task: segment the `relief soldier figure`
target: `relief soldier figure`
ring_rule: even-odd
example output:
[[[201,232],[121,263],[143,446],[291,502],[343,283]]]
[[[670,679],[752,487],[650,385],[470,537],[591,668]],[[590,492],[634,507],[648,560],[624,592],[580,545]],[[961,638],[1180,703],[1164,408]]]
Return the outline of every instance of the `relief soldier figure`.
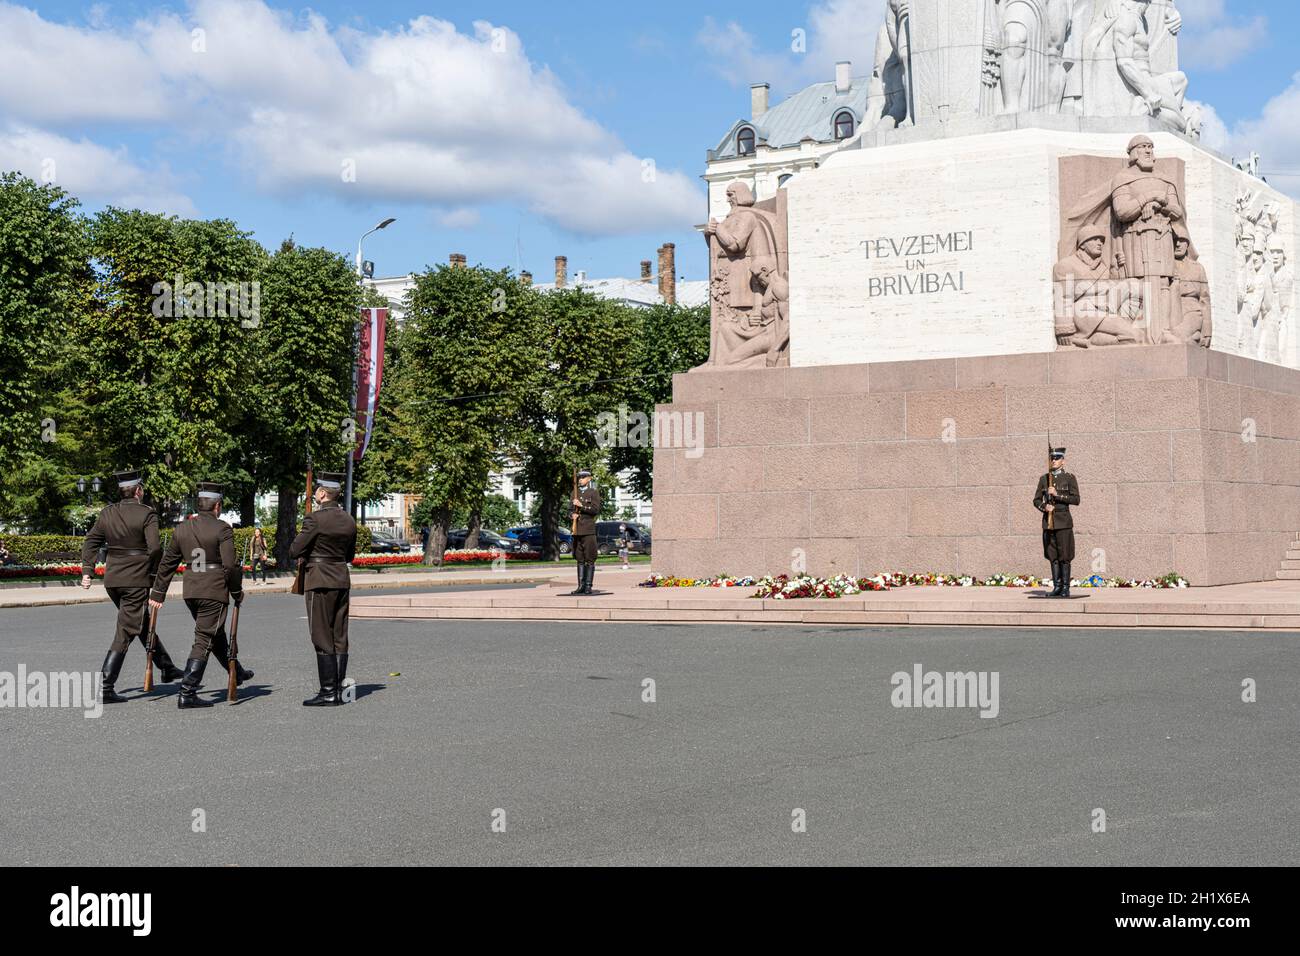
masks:
[[[1085,225],[1077,233],[1077,252],[1056,264],[1053,271],[1055,306],[1055,332],[1058,344],[1082,347],[1138,342],[1138,332],[1135,323],[1142,315],[1141,284],[1135,280],[1118,278],[1119,268],[1105,259],[1107,231],[1099,225]]]
[[[1201,263],[1185,226],[1178,221],[1174,224],[1175,242],[1175,255],[1177,266],[1177,284],[1180,320],[1173,333],[1179,341],[1198,344],[1208,349],[1212,339],[1211,307],[1208,278],[1205,268]]]

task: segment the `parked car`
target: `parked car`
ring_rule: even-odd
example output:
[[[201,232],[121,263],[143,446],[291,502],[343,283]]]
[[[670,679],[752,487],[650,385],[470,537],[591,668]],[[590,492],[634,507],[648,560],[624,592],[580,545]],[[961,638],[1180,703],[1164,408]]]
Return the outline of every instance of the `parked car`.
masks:
[[[412,546],[409,542],[396,533],[383,531],[372,532],[370,549],[371,553],[410,553]]]
[[[531,526],[521,526],[508,529],[506,534],[526,544],[527,550],[539,552],[542,550],[542,537],[540,528]],[[572,536],[568,529],[562,527],[557,529],[558,543],[560,554],[568,554],[572,552],[573,545]]]
[[[620,528],[625,526],[629,544],[629,553],[651,554],[651,539],[650,530],[644,526],[633,522],[611,521],[598,521],[596,526],[597,530],[597,553],[617,554],[619,549]]]
[[[524,543],[514,538],[508,537],[487,529],[479,529],[478,547],[482,549],[493,549],[508,553],[514,553],[529,550]],[[468,529],[462,529],[449,530],[447,540],[447,549],[464,549],[468,534]]]

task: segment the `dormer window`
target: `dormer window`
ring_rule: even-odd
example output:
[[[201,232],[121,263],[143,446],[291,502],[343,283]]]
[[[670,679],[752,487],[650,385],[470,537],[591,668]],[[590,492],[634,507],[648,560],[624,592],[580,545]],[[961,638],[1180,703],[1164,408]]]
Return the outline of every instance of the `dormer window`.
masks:
[[[749,127],[743,127],[736,133],[736,147],[738,156],[750,156],[754,154],[755,150],[755,132],[753,128]]]
[[[851,111],[844,110],[835,115],[834,126],[834,135],[836,140],[845,140],[850,138],[854,135],[855,125],[855,119]]]

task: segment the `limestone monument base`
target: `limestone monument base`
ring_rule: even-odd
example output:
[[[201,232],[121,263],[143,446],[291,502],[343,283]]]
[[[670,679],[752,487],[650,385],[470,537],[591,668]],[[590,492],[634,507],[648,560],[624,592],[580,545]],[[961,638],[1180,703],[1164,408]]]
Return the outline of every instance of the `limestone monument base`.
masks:
[[[1041,552],[1040,515],[1030,504],[1049,440],[1068,447],[1068,467],[1079,479],[1083,503],[1075,509],[1078,552],[1073,573],[1148,578],[1176,570],[1197,586],[1275,579],[1285,552],[1300,530],[1300,371],[1192,345],[1145,345],[1022,354],[825,366],[698,371],[674,377],[674,402],[657,410],[699,415],[705,435],[702,449],[657,447],[654,462],[654,571],[679,575],[790,573],[799,563],[818,576],[930,571],[974,574],[1048,571]]]

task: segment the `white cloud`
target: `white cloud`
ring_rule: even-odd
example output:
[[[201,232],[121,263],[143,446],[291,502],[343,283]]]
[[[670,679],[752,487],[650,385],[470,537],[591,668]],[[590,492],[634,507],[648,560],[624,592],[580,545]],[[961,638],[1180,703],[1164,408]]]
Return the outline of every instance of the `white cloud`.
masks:
[[[1240,157],[1248,156],[1252,150],[1258,152],[1262,160],[1262,170],[1266,176],[1273,170],[1291,175],[1276,175],[1270,178],[1271,185],[1300,199],[1300,176],[1293,175],[1300,172],[1300,123],[1296,122],[1300,114],[1300,72],[1292,77],[1290,86],[1267,102],[1258,117],[1240,122],[1233,127],[1230,139],[1230,152]]]
[[[165,169],[149,169],[134,163],[125,147],[110,149],[85,139],[74,140],[49,132],[25,126],[13,125],[0,129],[0,170],[17,170],[40,182],[50,182],[80,199],[188,217],[198,215],[193,202],[175,186],[174,177]]]
[[[1222,70],[1236,63],[1265,42],[1268,35],[1268,19],[1262,15],[1247,21],[1214,24],[1204,30],[1190,31],[1180,36],[1179,48],[1180,66],[1210,71]]]
[[[868,75],[872,69],[877,36],[883,23],[886,0],[825,0],[810,7],[806,23],[793,23],[784,31],[785,47],[777,52],[763,52],[752,34],[734,20],[720,24],[709,17],[696,37],[697,42],[711,57],[711,67],[732,85],[743,87],[762,82],[771,83],[775,92],[792,92],[813,82],[833,79],[835,62],[842,60],[853,62],[855,75]],[[804,31],[805,51],[794,51],[792,32],[797,29]]]
[[[259,188],[273,192],[320,193],[367,202],[381,197],[461,210],[484,203],[516,202],[575,232],[603,235],[685,227],[703,214],[703,194],[692,176],[659,169],[651,183],[642,183],[642,159],[629,152],[614,135],[573,105],[555,76],[529,59],[517,34],[481,20],[466,35],[446,21],[422,15],[397,30],[365,32],[331,25],[314,12],[295,17],[256,0],[194,0],[185,16],[159,11],[119,32],[50,24],[29,12],[0,2],[0,16],[24,23],[45,54],[25,61],[23,111],[0,81],[0,109],[54,126],[104,120],[170,122],[169,128],[198,148],[218,147]],[[132,108],[101,112],[94,90],[112,90],[99,99],[136,100]],[[10,36],[0,30],[0,65],[14,53]],[[345,177],[345,163],[356,167],[354,182]]]

